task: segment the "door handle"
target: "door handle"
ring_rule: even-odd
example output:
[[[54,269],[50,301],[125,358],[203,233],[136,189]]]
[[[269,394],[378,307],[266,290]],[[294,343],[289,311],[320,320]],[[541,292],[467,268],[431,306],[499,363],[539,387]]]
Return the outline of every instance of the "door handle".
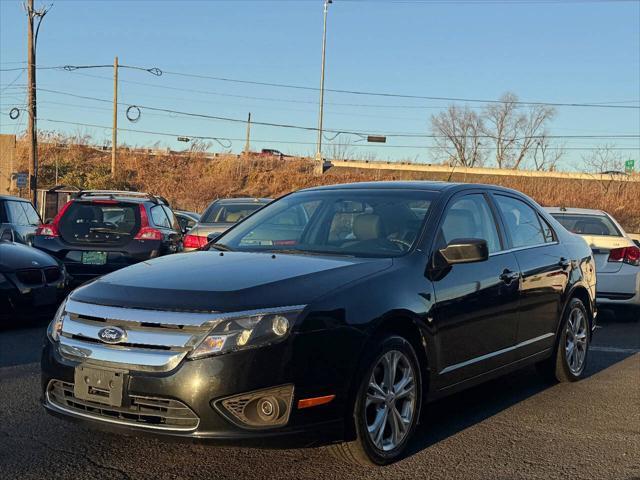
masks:
[[[520,276],[519,272],[514,272],[507,269],[500,275],[500,278],[504,283],[508,285],[510,284],[514,281],[518,280]]]
[[[570,267],[571,263],[572,262],[568,259],[564,257],[562,257],[559,262],[558,265],[564,270],[568,269]]]

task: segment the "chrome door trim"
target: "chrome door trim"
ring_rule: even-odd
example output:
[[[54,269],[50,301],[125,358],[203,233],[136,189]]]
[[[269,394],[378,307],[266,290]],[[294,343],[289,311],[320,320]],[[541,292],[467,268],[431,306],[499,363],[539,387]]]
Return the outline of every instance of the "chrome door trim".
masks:
[[[440,374],[445,374],[464,367],[498,356],[515,350],[546,339],[555,336],[555,333],[548,333],[543,335],[521,342],[513,346],[496,351],[456,364],[447,367],[440,371]]]

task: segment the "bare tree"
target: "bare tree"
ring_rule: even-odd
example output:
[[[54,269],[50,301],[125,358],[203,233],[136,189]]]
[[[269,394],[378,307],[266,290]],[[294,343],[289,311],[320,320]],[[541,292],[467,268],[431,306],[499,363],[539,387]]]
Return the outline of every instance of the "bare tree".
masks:
[[[564,144],[560,145],[553,145],[547,135],[544,135],[536,140],[535,145],[532,150],[532,158],[536,171],[555,171],[559,162],[566,152]]]
[[[555,109],[551,107],[542,105],[533,105],[523,110],[518,101],[518,97],[512,93],[506,93],[501,98],[499,103],[489,104],[484,111],[483,134],[487,136],[494,144],[496,163],[499,168],[519,169],[538,144],[539,139],[547,136],[545,129],[548,122],[555,117]]]
[[[336,136],[336,141],[330,143],[329,158],[336,160],[346,160],[353,159],[354,157],[352,142],[351,138],[340,139]]]
[[[468,107],[461,108],[455,105],[450,105],[447,110],[431,117],[432,129],[439,152],[450,165],[455,166],[473,167],[482,165],[484,160],[481,148],[481,140],[483,128],[482,118]]]
[[[627,185],[629,177],[624,172],[625,157],[620,152],[615,150],[615,146],[611,145],[603,145],[591,151],[591,153],[582,156],[583,168],[585,172],[599,175],[599,182],[604,193],[607,194],[611,192],[619,194]]]

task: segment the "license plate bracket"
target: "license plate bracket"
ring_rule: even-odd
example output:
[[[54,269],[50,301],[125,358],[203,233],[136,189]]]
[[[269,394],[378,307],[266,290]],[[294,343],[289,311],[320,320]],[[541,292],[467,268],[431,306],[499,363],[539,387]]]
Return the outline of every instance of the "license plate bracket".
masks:
[[[107,262],[107,252],[91,251],[83,251],[81,258],[82,264],[91,265],[105,265]]]
[[[118,407],[122,406],[124,395],[124,383],[126,371],[93,368],[85,365],[80,365],[75,368],[74,377],[74,396],[81,400],[91,401]]]

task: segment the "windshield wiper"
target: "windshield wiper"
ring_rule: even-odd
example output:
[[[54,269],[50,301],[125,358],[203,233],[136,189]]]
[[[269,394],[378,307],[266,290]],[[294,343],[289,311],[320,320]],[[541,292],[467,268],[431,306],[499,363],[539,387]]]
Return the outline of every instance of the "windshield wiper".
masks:
[[[120,232],[116,230],[111,229],[104,227],[92,227],[88,230],[91,232],[104,233],[111,233],[125,236],[129,236],[131,234],[124,232]]]
[[[220,251],[233,251],[233,249],[224,244],[220,243],[214,243],[216,242],[212,243],[209,243],[205,245],[205,247],[208,251],[210,248],[213,248]]]
[[[340,252],[326,251],[303,250],[297,249],[273,249],[265,251],[275,254],[281,253],[282,254],[296,254],[303,255],[326,256],[347,256],[352,257],[353,255]]]

